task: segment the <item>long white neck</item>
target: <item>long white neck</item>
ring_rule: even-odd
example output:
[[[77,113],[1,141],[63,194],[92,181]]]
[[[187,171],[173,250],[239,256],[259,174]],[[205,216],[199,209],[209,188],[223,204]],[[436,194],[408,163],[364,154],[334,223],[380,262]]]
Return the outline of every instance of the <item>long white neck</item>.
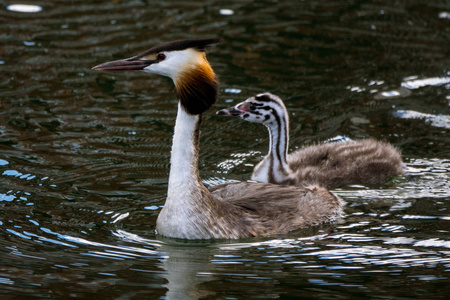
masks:
[[[199,127],[201,120],[201,115],[191,115],[186,112],[179,103],[173,138],[171,157],[171,162],[169,180],[168,198],[170,199],[175,196],[179,196],[178,192],[181,186],[195,186],[199,184],[200,180],[198,169]]]
[[[198,168],[199,128],[201,120],[201,115],[192,115],[187,113],[179,102],[178,110],[174,132],[171,156],[171,162],[167,198],[164,206],[157,219],[157,230],[160,234],[171,237],[188,238],[203,238],[196,225],[202,213],[203,208],[200,200],[205,198],[205,193],[209,193],[202,183],[200,179]]]

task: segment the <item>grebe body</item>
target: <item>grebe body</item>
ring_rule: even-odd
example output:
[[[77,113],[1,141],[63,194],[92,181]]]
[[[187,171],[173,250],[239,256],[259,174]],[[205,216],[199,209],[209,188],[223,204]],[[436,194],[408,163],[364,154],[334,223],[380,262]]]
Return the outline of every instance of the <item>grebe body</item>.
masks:
[[[159,234],[173,238],[196,239],[232,239],[283,234],[293,230],[332,221],[341,214],[343,201],[323,187],[311,185],[301,187],[293,186],[283,186],[267,183],[257,183],[245,182],[220,185],[208,190],[203,184],[199,174],[198,165],[200,126],[202,114],[215,103],[218,91],[218,83],[215,75],[206,58],[205,49],[212,44],[218,43],[220,39],[203,39],[201,40],[183,40],[166,43],[156,46],[141,54],[128,59],[109,62],[97,66],[92,69],[109,71],[140,70],[169,77],[173,80],[179,101],[172,146],[168,191],[166,201],[157,219],[156,229]]]
[[[261,182],[294,185],[317,184],[329,188],[333,188],[349,184],[375,184],[382,183],[390,177],[403,173],[404,168],[400,152],[390,144],[372,139],[322,144],[306,147],[288,155],[289,139],[289,122],[288,113],[282,99],[270,93],[262,93],[248,99],[230,108],[221,110],[216,113],[220,115],[237,117],[247,121],[264,124],[268,128],[270,139],[269,151],[262,161],[257,164],[251,178],[256,181]]]

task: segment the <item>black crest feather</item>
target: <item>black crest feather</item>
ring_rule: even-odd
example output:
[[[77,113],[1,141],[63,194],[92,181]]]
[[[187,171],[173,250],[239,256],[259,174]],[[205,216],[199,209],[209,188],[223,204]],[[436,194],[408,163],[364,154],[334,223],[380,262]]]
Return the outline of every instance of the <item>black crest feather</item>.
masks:
[[[206,39],[186,39],[173,41],[164,43],[157,45],[142,53],[136,56],[136,58],[147,56],[152,54],[159,53],[165,51],[175,51],[184,50],[190,48],[194,48],[200,51],[205,51],[206,48],[214,44],[221,42],[221,38],[210,38]]]

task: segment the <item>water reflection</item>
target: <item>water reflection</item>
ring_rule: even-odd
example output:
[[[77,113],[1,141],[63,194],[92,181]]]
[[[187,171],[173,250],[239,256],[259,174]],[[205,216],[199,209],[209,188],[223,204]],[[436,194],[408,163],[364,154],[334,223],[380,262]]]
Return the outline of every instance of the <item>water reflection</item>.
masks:
[[[188,246],[178,246],[165,244],[159,249],[165,253],[163,266],[166,271],[165,277],[167,281],[166,287],[167,289],[166,297],[169,299],[201,299],[207,297],[214,297],[216,293],[212,290],[208,290],[208,288],[202,287],[202,284],[213,279],[211,272],[211,260],[213,257],[213,251],[207,247],[199,247],[198,245]]]
[[[406,78],[405,77],[405,81],[401,85],[409,89],[416,89],[427,86],[436,86],[445,85],[450,83],[450,76],[441,77],[429,78],[419,79],[419,77],[418,76],[414,76]],[[450,72],[447,74],[450,75]]]
[[[356,186],[352,189],[337,189],[336,192],[347,199],[359,199],[363,198],[370,199],[398,199],[399,203],[408,202],[407,199],[434,198],[448,198],[450,187],[450,161],[439,159],[412,159],[407,164],[406,177],[394,179],[395,186],[393,185],[388,188],[380,189],[377,188],[373,189],[369,187]],[[393,207],[399,207],[394,204]]]
[[[176,240],[172,239],[161,238],[157,241],[144,238],[139,236],[122,230],[118,230],[113,234],[122,239],[135,244],[139,247],[146,245],[157,246],[159,257],[162,263],[160,267],[164,270],[156,272],[168,282],[164,286],[167,290],[165,295],[169,299],[200,299],[205,297],[215,295],[214,291],[202,288],[200,284],[213,279],[210,274],[211,264],[215,247],[210,247],[214,244],[208,241],[201,242]],[[139,274],[154,273],[154,271],[143,268],[134,267],[131,269]]]
[[[450,129],[450,115],[436,115],[423,113],[415,111],[407,110],[398,110],[393,114],[397,117],[407,119],[423,119],[429,124],[436,127],[440,127]]]
[[[26,13],[36,13],[42,11],[42,7],[37,5],[25,4],[13,4],[7,6],[6,9],[10,11]]]

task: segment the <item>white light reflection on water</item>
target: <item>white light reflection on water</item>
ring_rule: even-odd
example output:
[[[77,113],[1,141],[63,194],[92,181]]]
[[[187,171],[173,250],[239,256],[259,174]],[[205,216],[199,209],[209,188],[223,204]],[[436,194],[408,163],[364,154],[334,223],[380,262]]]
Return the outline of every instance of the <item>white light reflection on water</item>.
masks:
[[[328,236],[327,234],[321,234],[317,235],[301,238],[293,239],[292,238],[280,239],[273,239],[265,241],[252,242],[244,243],[236,243],[222,244],[218,246],[222,250],[237,250],[249,248],[269,247],[270,248],[284,248],[282,249],[291,248],[297,248],[302,247],[303,250],[305,245],[312,241],[318,240],[322,240]]]
[[[241,89],[233,88],[228,88],[223,91],[226,93],[238,94],[242,92],[242,90]]]
[[[67,241],[82,245],[88,245],[102,248],[111,249],[115,249],[128,252],[128,255],[132,255],[127,251],[135,252],[141,254],[152,255],[156,255],[160,254],[160,252],[152,250],[145,248],[136,247],[120,246],[107,244],[88,240],[82,238],[65,235],[59,234],[60,233],[55,233],[58,237]],[[150,243],[154,244],[154,241],[149,240],[145,240],[147,245]]]
[[[14,201],[12,200],[16,199],[16,196],[9,194],[8,194],[10,191],[8,193],[4,194],[5,193],[0,193],[0,202],[4,201],[9,202]]]
[[[450,78],[449,76],[441,77],[434,77],[430,78],[416,79],[419,77],[414,76],[413,77],[409,77],[404,79],[405,80],[401,85],[409,89],[415,89],[427,86],[438,86],[450,83]]]
[[[7,10],[12,11],[26,13],[36,13],[42,11],[42,7],[37,5],[23,4],[13,4],[6,7]]]
[[[407,175],[396,177],[395,184],[391,188],[377,189],[373,189],[369,187],[357,186],[353,189],[335,189],[334,191],[345,199],[393,199],[401,202],[396,202],[391,209],[396,205],[400,205],[404,208],[409,206],[407,199],[434,198],[447,198],[450,194],[450,160],[427,158],[422,159],[411,159],[407,164]]]
[[[450,241],[435,239],[419,240],[408,237],[367,236],[362,234],[337,234],[335,235],[324,235],[295,239],[277,239],[263,242],[247,243],[239,243],[219,246],[221,250],[242,252],[243,249],[251,248],[266,252],[265,258],[272,261],[295,266],[300,269],[365,269],[369,265],[376,266],[403,267],[434,267],[439,264],[447,265],[450,261],[450,252],[422,251],[418,248],[411,247],[440,247],[450,248]],[[222,256],[216,256],[215,262],[221,264],[240,264],[245,263],[246,259],[239,255]],[[374,245],[360,246],[359,243],[378,242],[387,245],[398,245],[394,247],[389,247]],[[344,264],[336,266],[329,263],[320,264],[320,260],[337,260]],[[319,247],[314,247],[315,241],[321,243]],[[296,250],[287,252],[281,249],[292,249]],[[306,257],[313,257],[317,258],[312,260]],[[334,242],[325,243],[329,240]]]
[[[234,13],[234,11],[230,9],[220,9],[219,12],[221,15],[227,15],[227,16],[235,14]]]
[[[56,238],[51,238],[26,231],[20,232],[18,230],[8,229],[5,230],[18,237],[40,243],[47,243],[72,248],[85,249],[86,246],[90,247],[94,247],[98,250],[92,249],[88,249],[80,251],[80,255],[84,255],[117,259],[126,259],[149,255],[154,256],[159,256],[161,252],[143,247],[137,246],[139,247],[126,246],[104,243],[69,235],[59,233],[44,227],[38,228],[44,233],[54,236]],[[156,248],[160,246],[159,242],[153,240],[143,239],[131,234],[119,230],[118,232],[113,232],[113,235],[132,242]],[[16,251],[10,253],[16,255],[24,255]],[[45,258],[35,257],[38,258],[43,259]]]
[[[233,157],[231,158],[219,163],[217,166],[221,171],[220,173],[226,174],[231,170],[240,165],[246,161],[250,158],[261,154],[261,152],[257,151],[250,151],[247,153],[233,153],[229,156]]]
[[[426,123],[436,127],[446,128],[450,129],[450,116],[448,115],[436,115],[424,113],[419,112],[410,110],[398,110],[392,114],[396,117],[404,119],[424,119]]]
[[[450,248],[450,241],[447,241],[441,240],[437,238],[432,238],[434,239],[429,239],[421,241],[418,241],[418,242],[414,244],[414,246],[429,247],[439,247]]]
[[[450,76],[436,77],[418,79],[420,78],[417,76],[404,77],[401,86],[397,89],[386,91],[381,91],[380,93],[378,89],[370,89],[370,93],[378,93],[373,97],[376,99],[381,99],[401,97],[407,97],[411,95],[411,90],[416,89],[427,86],[437,86],[446,85],[447,88],[450,81]],[[368,89],[365,87],[351,86],[347,86],[347,90],[348,89],[355,92],[363,92]],[[379,85],[384,83],[384,81],[370,81],[368,85],[370,87],[374,85]],[[447,74],[450,75],[450,73]]]
[[[422,266],[433,267],[437,264],[446,264],[450,262],[450,256],[445,254],[442,258],[442,253],[438,253],[431,251],[423,252],[406,248],[387,248],[376,246],[365,246],[361,247],[353,247],[338,249],[324,250],[302,254],[309,256],[316,256],[320,259],[329,260],[338,260],[347,263],[359,263],[365,265],[388,265],[401,267]]]
[[[112,218],[113,219],[115,219],[110,223],[115,223],[128,217],[129,215],[128,211],[127,213],[120,214],[120,213],[115,214]]]

